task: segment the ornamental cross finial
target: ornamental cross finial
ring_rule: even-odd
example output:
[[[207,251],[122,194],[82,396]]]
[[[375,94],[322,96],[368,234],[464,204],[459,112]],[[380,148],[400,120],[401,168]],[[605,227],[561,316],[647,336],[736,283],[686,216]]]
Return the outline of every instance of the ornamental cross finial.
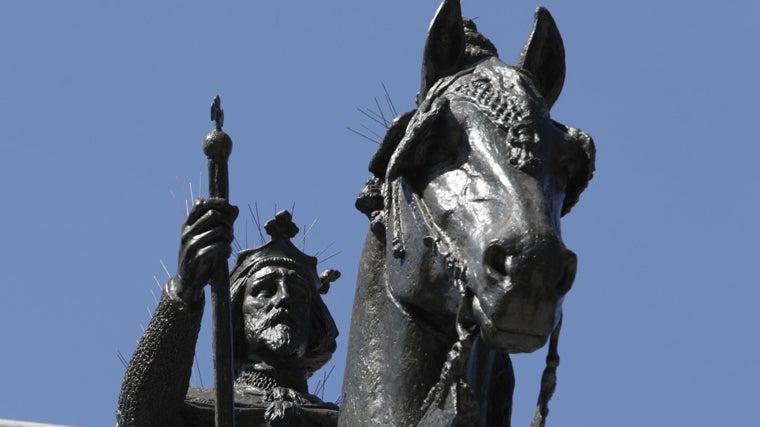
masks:
[[[220,96],[216,95],[211,105],[211,120],[215,122],[215,127],[217,131],[221,131],[224,123],[224,111],[221,107]]]

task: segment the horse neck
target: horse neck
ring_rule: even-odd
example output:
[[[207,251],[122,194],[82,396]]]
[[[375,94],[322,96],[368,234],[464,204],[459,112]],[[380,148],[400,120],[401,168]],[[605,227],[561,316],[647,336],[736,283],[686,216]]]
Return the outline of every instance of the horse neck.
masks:
[[[386,282],[386,246],[369,232],[364,248],[359,271],[350,332],[347,362],[343,386],[341,410],[339,425],[344,426],[369,425],[416,425],[422,415],[421,406],[429,390],[438,380],[447,352],[455,340],[445,338],[442,333],[433,331],[414,313],[409,312],[410,307],[402,308],[390,295]]]

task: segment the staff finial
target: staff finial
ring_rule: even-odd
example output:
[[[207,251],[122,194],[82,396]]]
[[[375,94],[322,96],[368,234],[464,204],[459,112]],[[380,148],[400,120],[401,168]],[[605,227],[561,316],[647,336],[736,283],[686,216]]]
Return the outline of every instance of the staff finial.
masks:
[[[221,107],[221,101],[219,96],[217,95],[214,99],[211,105],[211,120],[215,122],[215,127],[217,131],[221,131],[224,123],[224,111]]]

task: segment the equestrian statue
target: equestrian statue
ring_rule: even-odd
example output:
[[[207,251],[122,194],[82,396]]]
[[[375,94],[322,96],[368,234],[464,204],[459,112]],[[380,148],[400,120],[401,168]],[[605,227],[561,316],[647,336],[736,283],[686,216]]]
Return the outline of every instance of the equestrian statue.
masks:
[[[562,242],[559,218],[569,212],[593,175],[595,151],[590,135],[551,119],[550,110],[562,90],[565,75],[564,46],[554,21],[546,9],[538,8],[533,29],[516,67],[503,64],[494,45],[478,31],[473,22],[462,18],[459,0],[443,0],[432,22],[424,48],[421,81],[416,108],[394,119],[368,168],[372,174],[355,205],[369,218],[370,226],[359,267],[339,421],[339,426],[509,426],[514,378],[509,353],[534,352],[549,342],[549,353],[533,425],[543,427],[554,386],[563,299],[573,284],[578,259]]]

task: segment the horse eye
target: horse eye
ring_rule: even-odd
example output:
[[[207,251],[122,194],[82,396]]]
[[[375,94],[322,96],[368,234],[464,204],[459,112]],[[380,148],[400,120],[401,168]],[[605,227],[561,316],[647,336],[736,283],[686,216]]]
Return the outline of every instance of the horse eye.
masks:
[[[453,161],[457,155],[457,149],[460,138],[461,130],[458,126],[454,126],[448,123],[446,123],[432,130],[425,140],[423,149],[421,154],[425,156],[424,163],[428,165],[434,165],[449,161]]]
[[[451,153],[449,151],[445,146],[441,146],[434,144],[430,144],[424,152],[424,158],[423,163],[429,165],[435,165],[443,162],[447,160],[451,157]]]

